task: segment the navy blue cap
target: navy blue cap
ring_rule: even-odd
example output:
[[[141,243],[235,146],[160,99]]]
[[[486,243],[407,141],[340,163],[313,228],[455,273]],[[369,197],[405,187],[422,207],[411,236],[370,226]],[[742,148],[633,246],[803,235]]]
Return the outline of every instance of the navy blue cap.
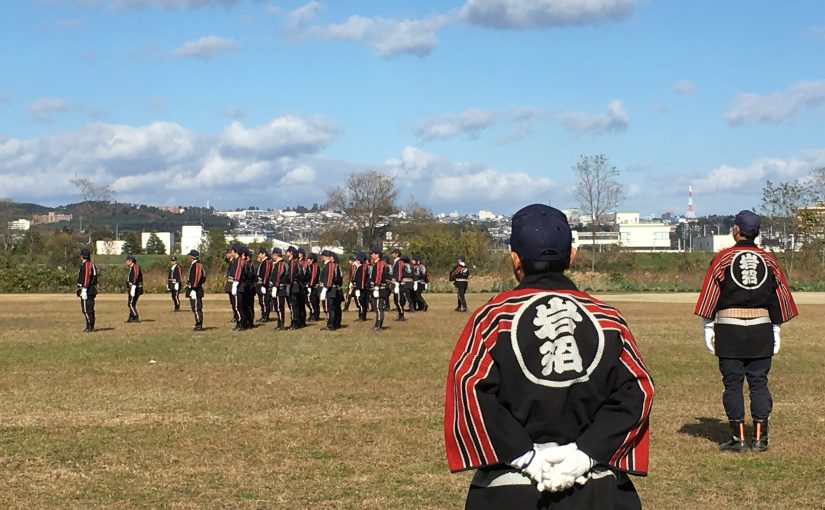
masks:
[[[457,258],[459,261],[464,262],[465,260],[465,256],[463,255],[459,255]]]
[[[275,255],[277,255],[276,254],[280,256],[284,254],[283,253],[282,249],[276,247],[272,249],[272,254]]]
[[[326,257],[332,257],[334,256],[332,251],[326,249],[321,251],[320,255]]]
[[[312,252],[308,255],[308,257],[307,258],[312,261],[316,261],[318,260],[318,256],[316,253]],[[324,252],[322,252],[321,255],[324,255]]]
[[[172,256],[171,259],[171,261],[175,261],[176,263],[177,259],[176,256]]]
[[[366,261],[367,257],[367,254],[364,252],[359,252],[356,256],[357,260],[362,263]]]
[[[189,252],[189,256],[191,257],[198,258],[199,256],[199,252],[196,250],[194,249]]]
[[[264,254],[268,256],[269,256],[269,251],[264,247],[260,247],[258,251],[259,254]]]
[[[80,251],[80,255],[85,258],[87,259],[90,258],[90,252],[89,248],[85,247],[81,247]]]
[[[423,258],[419,255],[414,255],[412,258],[412,260],[420,262],[422,259]]]
[[[243,249],[241,245],[238,243],[233,243],[230,248],[231,251],[235,251],[236,253],[241,254],[243,253]]]
[[[297,251],[298,254],[304,254],[306,253],[304,249],[305,248],[298,248]]]
[[[127,261],[132,260],[130,261],[136,262],[136,259],[134,255],[132,254],[128,254],[126,258]]]
[[[511,250],[517,253],[522,260],[539,261],[551,261],[566,260],[570,258],[572,243],[572,233],[566,215],[559,210],[543,204],[533,204],[521,209],[513,216],[510,243]]]
[[[749,210],[742,210],[735,216],[734,223],[740,230],[742,234],[749,235],[758,235],[761,227],[761,221],[760,216]]]
[[[380,256],[384,255],[383,254],[383,252],[381,248],[377,246],[376,246],[371,249],[370,254],[377,254]]]
[[[394,247],[391,252],[392,254],[396,254],[401,255],[401,249],[397,247]]]
[[[289,246],[286,251],[289,253],[296,254],[298,253],[297,248],[296,248],[293,246]]]

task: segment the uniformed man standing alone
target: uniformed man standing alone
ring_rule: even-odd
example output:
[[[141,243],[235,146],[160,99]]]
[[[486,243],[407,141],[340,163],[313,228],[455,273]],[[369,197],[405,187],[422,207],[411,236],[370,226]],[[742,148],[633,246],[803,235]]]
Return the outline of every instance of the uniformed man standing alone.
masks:
[[[199,260],[199,252],[193,249],[189,253],[190,265],[187,282],[188,288],[188,295],[190,302],[190,306],[193,313],[195,322],[193,331],[203,331],[203,302],[204,292],[203,285],[207,279],[205,270],[202,263]]]
[[[559,210],[536,203],[517,212],[512,218],[511,259],[518,286],[513,290],[500,293],[474,313],[458,339],[449,364],[444,422],[447,459],[452,472],[476,469],[464,507],[469,510],[548,510],[641,509],[639,498],[628,475],[646,475],[648,468],[649,420],[654,388],[635,340],[620,312],[582,292],[562,273],[570,266],[572,236],[566,216]]]
[[[454,311],[467,312],[466,295],[468,287],[468,280],[470,276],[469,269],[466,264],[465,257],[462,255],[458,257],[457,265],[450,271],[449,279],[454,285],[457,291],[457,306]]]
[[[139,298],[143,293],[143,273],[136,260],[135,256],[131,254],[127,256],[125,263],[128,268],[127,283],[129,317],[126,322],[131,323],[139,322],[139,316],[137,308],[137,303]]]
[[[760,453],[768,448],[768,419],[772,410],[772,398],[768,386],[768,376],[773,356],[780,351],[780,325],[796,316],[798,312],[785,277],[773,256],[757,247],[754,241],[760,232],[761,221],[758,215],[746,209],[736,214],[732,234],[736,242],[735,246],[721,251],[712,259],[694,312],[703,319],[705,344],[708,350],[717,356],[724,387],[722,399],[731,432],[731,439],[719,445],[722,451],[740,452],[747,449],[744,418],[743,382],[747,378],[750,395],[750,409],[753,422],[751,449]]]
[[[80,251],[81,262],[76,284],[77,284],[77,295],[80,299],[82,311],[85,317],[86,325],[84,332],[90,333],[94,331],[95,323],[95,312],[94,303],[97,292],[96,288],[97,282],[97,270],[90,257],[90,250],[84,246]]]
[[[174,255],[171,259],[172,264],[169,271],[168,278],[167,289],[171,295],[173,303],[173,312],[180,312],[180,291],[183,279],[181,266],[177,264],[177,259]]]

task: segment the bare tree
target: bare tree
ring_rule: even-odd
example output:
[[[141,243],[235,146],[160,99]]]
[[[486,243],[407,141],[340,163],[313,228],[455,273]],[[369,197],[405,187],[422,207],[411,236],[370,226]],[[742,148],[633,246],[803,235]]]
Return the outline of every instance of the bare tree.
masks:
[[[376,240],[376,231],[381,218],[397,211],[396,200],[398,195],[393,178],[372,170],[368,170],[360,173],[351,174],[344,185],[328,190],[327,206],[345,213],[348,220],[352,221],[363,235],[363,240],[372,243]]]
[[[592,238],[592,247],[591,270],[595,270],[596,244],[596,233],[599,224],[605,220],[605,214],[619,205],[623,196],[622,188],[616,180],[620,173],[616,166],[611,166],[603,153],[591,156],[582,155],[574,168],[577,176],[577,183],[576,192],[583,215],[590,219],[590,227]]]
[[[94,202],[110,202],[114,192],[111,186],[98,186],[92,181],[85,178],[81,178],[76,175],[75,178],[70,180],[70,183],[77,188],[83,199],[84,218],[86,221],[88,236],[88,243],[91,247],[93,240],[93,223],[92,219],[95,205]]]

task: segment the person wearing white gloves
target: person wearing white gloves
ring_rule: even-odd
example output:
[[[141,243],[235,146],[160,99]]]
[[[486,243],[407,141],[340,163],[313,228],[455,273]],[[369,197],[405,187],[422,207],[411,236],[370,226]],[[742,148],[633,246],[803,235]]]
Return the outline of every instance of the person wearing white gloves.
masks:
[[[799,314],[786,279],[773,255],[757,247],[755,241],[762,225],[759,216],[745,209],[735,216],[732,231],[735,245],[719,252],[713,259],[707,271],[694,313],[702,318],[705,345],[709,352],[716,355],[724,386],[722,401],[729,423],[731,437],[719,446],[722,451],[741,452],[747,450],[743,388],[744,380],[748,381],[753,432],[750,449],[759,452],[768,449],[768,419],[772,410],[772,398],[768,385],[768,378],[773,356],[779,352],[781,325]]]
[[[125,265],[128,269],[127,281],[126,285],[127,289],[128,299],[129,317],[125,323],[135,323],[139,322],[139,314],[137,308],[137,303],[139,298],[143,293],[143,274],[141,269],[138,264],[134,255],[130,254],[126,257]]]
[[[471,315],[457,342],[449,363],[444,418],[445,445],[449,468],[454,472],[476,469],[464,507],[469,510],[602,509],[641,509],[641,502],[628,475],[646,476],[648,469],[649,417],[655,388],[633,336],[619,311],[576,289],[564,274],[573,256],[572,235],[566,216],[559,210],[539,203],[521,209],[512,217],[511,259],[518,286],[497,295]]]
[[[271,255],[271,270],[269,274],[269,285],[272,304],[271,308],[275,311],[277,322],[275,331],[283,331],[285,328],[285,313],[288,296],[287,273],[286,264],[283,258],[283,251],[279,248],[273,248]]]
[[[342,313],[341,309],[343,298],[341,287],[343,280],[342,272],[333,252],[329,250],[324,250],[320,253],[323,264],[319,276],[319,284],[321,287],[320,296],[320,300],[324,302],[327,313],[327,319],[326,330],[334,331],[341,327]]]
[[[207,279],[205,270],[202,263],[199,260],[199,252],[193,249],[189,253],[190,265],[187,282],[188,295],[191,309],[194,315],[195,325],[192,331],[203,331],[203,300],[204,292],[203,285]]]
[[[89,333],[94,332],[95,322],[95,309],[94,304],[97,293],[97,271],[95,266],[91,260],[90,250],[86,247],[81,247],[80,254],[81,263],[76,283],[77,285],[77,295],[80,299],[81,303],[81,308],[85,318],[86,324],[85,332]]]
[[[391,268],[390,270],[392,278],[392,293],[393,305],[396,307],[397,313],[396,321],[405,321],[404,308],[404,304],[402,300],[404,273],[404,261],[403,261],[400,248],[394,248],[391,252]]]
[[[180,312],[180,292],[183,280],[182,268],[177,262],[177,258],[173,255],[171,258],[171,266],[169,270],[167,282],[167,291],[170,292],[173,304],[173,312]]]

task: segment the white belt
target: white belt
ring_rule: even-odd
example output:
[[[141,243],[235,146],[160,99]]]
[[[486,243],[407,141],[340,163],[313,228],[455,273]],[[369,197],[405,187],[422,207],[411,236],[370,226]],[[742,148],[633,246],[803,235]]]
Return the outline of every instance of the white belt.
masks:
[[[466,282],[469,280],[467,279],[459,279],[457,278],[453,281],[460,282]]]
[[[743,319],[726,317],[716,318],[716,324],[722,324],[742,326],[750,326],[762,324],[770,324],[771,322],[770,317],[761,317],[749,319]]]

